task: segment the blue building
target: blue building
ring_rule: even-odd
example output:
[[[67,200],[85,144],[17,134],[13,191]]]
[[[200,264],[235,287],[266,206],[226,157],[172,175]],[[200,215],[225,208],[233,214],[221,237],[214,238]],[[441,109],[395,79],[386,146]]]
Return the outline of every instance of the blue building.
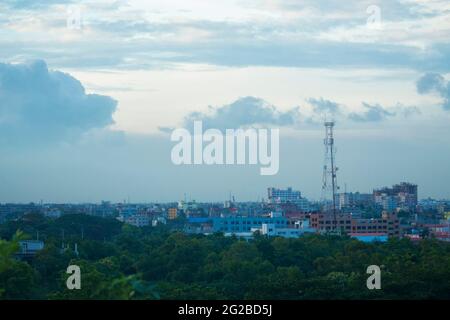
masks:
[[[235,216],[231,217],[220,217],[212,219],[213,223],[213,232],[229,232],[233,233],[240,232],[250,232],[252,228],[261,228],[263,224],[271,224],[278,228],[287,228],[288,224],[288,220],[284,217],[270,217]]]

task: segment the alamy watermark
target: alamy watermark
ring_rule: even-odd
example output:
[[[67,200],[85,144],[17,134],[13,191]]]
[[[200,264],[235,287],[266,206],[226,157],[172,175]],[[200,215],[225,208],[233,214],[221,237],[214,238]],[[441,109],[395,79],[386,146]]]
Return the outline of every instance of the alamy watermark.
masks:
[[[379,266],[375,265],[371,265],[367,267],[366,273],[370,275],[367,280],[366,285],[369,290],[372,290],[377,289],[377,290],[381,289],[381,270]]]
[[[171,141],[179,142],[172,148],[171,155],[171,160],[176,165],[200,165],[204,164],[209,165],[260,165],[260,175],[274,175],[278,173],[279,167],[279,129],[252,128],[246,129],[226,129],[224,133],[217,129],[208,129],[203,133],[203,125],[202,121],[194,121],[193,135],[188,129],[181,128],[175,129],[171,135]]]
[[[71,5],[67,7],[67,12],[66,25],[68,29],[73,30],[81,30],[83,25],[82,16],[82,11],[80,6],[75,5]]]
[[[366,24],[367,28],[376,30],[380,30],[382,28],[381,17],[381,9],[379,6],[375,5],[371,5],[367,7],[366,12],[369,15],[366,21]]]
[[[81,271],[79,266],[77,265],[69,265],[65,273],[70,274],[66,282],[66,285],[69,290],[72,290],[77,289],[77,290],[81,289]]]

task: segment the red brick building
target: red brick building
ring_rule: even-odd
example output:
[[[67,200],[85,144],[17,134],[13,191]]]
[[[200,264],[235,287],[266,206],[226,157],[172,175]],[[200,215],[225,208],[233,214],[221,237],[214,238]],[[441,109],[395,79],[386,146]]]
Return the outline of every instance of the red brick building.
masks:
[[[396,213],[390,213],[384,212],[380,218],[372,219],[355,218],[350,214],[336,213],[336,222],[334,223],[333,214],[325,213],[312,213],[310,217],[310,222],[311,226],[320,232],[330,231],[334,229],[339,229],[347,233],[386,233],[390,237],[396,237],[400,236],[399,220]]]

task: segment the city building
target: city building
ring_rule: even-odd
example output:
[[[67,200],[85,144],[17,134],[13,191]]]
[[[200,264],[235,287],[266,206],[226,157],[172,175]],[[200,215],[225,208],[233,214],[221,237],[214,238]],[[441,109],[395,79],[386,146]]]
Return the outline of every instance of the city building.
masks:
[[[152,227],[155,227],[159,225],[166,224],[167,222],[165,218],[160,216],[158,217],[157,217],[153,219],[152,220]]]
[[[248,241],[254,238],[256,233],[258,233],[263,236],[272,237],[294,238],[298,238],[306,233],[314,233],[315,229],[309,227],[309,221],[305,220],[303,224],[301,223],[297,224],[296,228],[280,228],[273,224],[263,223],[260,228],[251,228],[250,231],[230,232],[223,233],[226,236],[234,236]]]
[[[417,185],[405,182],[392,186],[392,188],[386,187],[379,189],[373,190],[373,198],[375,203],[383,206],[384,210],[391,211],[398,209],[408,210],[415,211],[418,203],[418,187]]]
[[[205,214],[205,212],[204,208],[198,204],[195,200],[187,202],[188,201],[182,201],[178,202],[178,210],[183,213],[186,217],[203,217],[207,215],[207,210]]]
[[[366,206],[370,205],[373,201],[373,196],[372,194],[368,194],[356,192],[355,193],[351,192],[346,192],[344,193],[339,193],[337,196],[336,204],[337,202],[337,207],[341,210],[345,208],[359,206],[361,205]]]
[[[336,219],[334,222],[334,215],[327,213],[312,213],[310,218],[311,226],[319,232],[329,232],[337,229],[347,233],[347,234],[366,233],[386,233],[391,237],[396,237],[400,236],[400,226],[398,217],[396,213],[383,212],[380,218],[376,219],[372,218],[373,219],[354,218],[351,214],[345,213],[347,214],[340,213],[336,214]]]
[[[429,231],[431,237],[442,241],[450,241],[450,223],[446,223],[444,224],[438,224],[426,225],[426,227]]]
[[[398,207],[399,209],[399,201],[398,197],[390,195],[383,195],[380,200],[383,210],[390,212],[394,212]]]
[[[173,207],[174,208],[169,208],[168,211],[168,218],[169,220],[173,220],[177,218],[178,214],[178,209]]]
[[[226,217],[212,218],[213,224],[213,232],[235,233],[242,232],[249,232],[253,228],[261,228],[263,224],[271,224],[278,228],[286,228],[288,224],[288,219],[285,217],[277,217],[245,216],[233,216],[231,217]]]
[[[309,212],[313,211],[310,202],[305,198],[301,196],[301,192],[294,190],[290,187],[286,189],[281,189],[270,187],[272,188],[268,188],[268,204],[295,204],[298,209],[304,212]]]
[[[281,189],[270,187],[272,188],[268,188],[268,197],[269,203],[278,203],[295,202],[300,200],[301,198],[301,192],[299,191],[292,190],[292,188],[290,187],[286,189]]]
[[[280,228],[273,224],[268,224],[266,223],[262,224],[261,228],[257,230],[263,235],[271,236],[271,237],[275,236],[287,238],[297,238],[301,236],[306,233],[314,233],[317,231],[309,226],[309,220],[305,220],[301,222],[297,222],[295,228],[286,228],[288,227]]]
[[[148,226],[150,223],[150,219],[148,215],[140,214],[135,214],[131,215],[121,215],[117,218],[118,220],[123,222],[137,227],[141,227]]]
[[[44,242],[39,240],[21,240],[23,241],[19,241],[19,252],[16,254],[20,257],[31,257],[35,255],[41,250],[44,248]]]
[[[129,206],[122,207],[120,210],[120,215],[125,216],[133,216],[138,214],[139,212],[139,210],[137,206],[133,206],[127,205]]]
[[[184,228],[184,232],[188,233],[197,234],[210,234],[214,232],[213,227],[213,219],[208,217],[187,217],[187,222]]]

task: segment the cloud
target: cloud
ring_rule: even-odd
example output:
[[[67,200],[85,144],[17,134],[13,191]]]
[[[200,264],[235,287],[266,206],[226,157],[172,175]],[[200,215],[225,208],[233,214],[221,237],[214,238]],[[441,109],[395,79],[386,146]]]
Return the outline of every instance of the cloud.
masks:
[[[320,99],[310,98],[306,101],[308,102],[312,105],[313,109],[314,112],[320,114],[327,114],[336,115],[341,113],[340,106],[338,103],[328,100],[326,100],[321,97]]]
[[[40,1],[30,0],[4,0],[4,4],[12,8],[17,9],[31,9],[42,8],[50,6],[57,4],[67,4],[73,2],[70,0],[44,0]]]
[[[300,114],[298,108],[293,108],[285,112],[277,110],[274,106],[269,104],[263,100],[259,98],[249,96],[241,98],[230,104],[222,106],[217,108],[209,107],[209,112],[205,113],[201,112],[192,112],[185,117],[183,123],[186,128],[192,127],[193,121],[202,120],[205,128],[216,128],[220,129],[258,126],[293,126],[298,122]]]
[[[384,120],[389,117],[395,116],[397,112],[392,112],[388,111],[378,104],[373,105],[363,102],[363,106],[365,109],[365,111],[361,113],[350,113],[348,116],[349,119],[352,120],[356,122],[379,122]]]
[[[68,74],[48,69],[45,61],[39,60],[34,62],[22,64],[0,64],[0,143],[12,144],[21,143],[26,141],[35,142],[48,142],[66,139],[70,137],[75,137],[91,129],[105,127],[113,123],[112,115],[116,108],[117,102],[110,97],[94,94],[86,94],[85,89],[79,81]]]
[[[113,67],[126,69],[171,67],[178,63],[204,63],[225,66],[261,66],[330,68],[337,67],[361,67],[408,68],[416,70],[431,70],[442,73],[450,70],[448,57],[450,52],[448,13],[442,3],[435,3],[433,7],[421,1],[347,1],[337,4],[309,0],[281,2],[274,7],[257,5],[258,11],[244,4],[232,5],[238,15],[229,20],[230,13],[208,6],[211,14],[197,15],[195,10],[181,10],[190,5],[189,0],[175,4],[170,11],[161,0],[139,6],[112,5],[88,3],[82,19],[88,28],[76,32],[67,29],[66,14],[61,6],[51,10],[37,6],[43,2],[26,0],[16,1],[8,0],[8,3],[30,8],[29,12],[18,12],[16,7],[7,7],[0,18],[0,28],[5,31],[0,34],[0,60],[43,57],[54,66],[85,68]],[[382,10],[383,31],[367,30],[366,22],[369,16],[365,9],[372,4],[378,4]],[[46,0],[45,4],[57,3],[61,0]],[[59,50],[64,50],[65,54],[61,55]]]
[[[435,73],[426,73],[416,82],[417,92],[420,94],[424,94],[437,93],[443,100],[442,105],[443,109],[449,111],[450,109],[450,81],[446,81],[442,75]]]
[[[420,109],[419,108],[414,106],[406,107],[400,105],[400,106],[397,107],[397,113],[402,115],[406,118],[407,118],[414,115],[420,115],[421,113]]]
[[[385,120],[390,117],[399,116],[406,118],[421,113],[417,107],[411,106],[405,106],[399,103],[395,106],[388,108],[386,108],[378,104],[374,104],[362,103],[362,111],[349,113],[346,111],[347,107],[330,100],[310,98],[306,100],[312,107],[313,116],[307,117],[303,117],[303,122],[307,124],[321,124],[324,118],[323,116],[330,116],[334,119],[343,122],[349,120],[357,122],[379,122]]]
[[[442,89],[445,85],[445,81],[443,77],[439,74],[435,73],[428,73],[424,75],[417,81],[417,85],[416,83],[418,93],[423,94],[429,93],[435,90],[438,91],[442,90]]]
[[[203,112],[195,111],[188,114],[183,118],[182,127],[192,129],[194,121],[202,121],[204,128],[214,128],[221,129],[245,127],[266,126],[272,126],[289,127],[294,129],[319,127],[321,128],[324,119],[324,115],[330,116],[342,123],[350,121],[357,122],[380,122],[396,116],[407,118],[421,113],[417,107],[413,106],[405,106],[399,103],[393,107],[386,108],[378,104],[370,104],[362,102],[362,111],[348,113],[346,106],[333,101],[322,98],[310,98],[306,100],[312,108],[310,112],[303,113],[298,106],[285,111],[282,111],[262,99],[250,96],[241,98],[230,104],[219,107],[209,107],[208,112]],[[169,133],[175,129],[172,127],[158,127],[160,133]]]
[[[174,130],[176,129],[173,127],[159,126],[158,129],[161,133],[164,133],[169,134]]]

